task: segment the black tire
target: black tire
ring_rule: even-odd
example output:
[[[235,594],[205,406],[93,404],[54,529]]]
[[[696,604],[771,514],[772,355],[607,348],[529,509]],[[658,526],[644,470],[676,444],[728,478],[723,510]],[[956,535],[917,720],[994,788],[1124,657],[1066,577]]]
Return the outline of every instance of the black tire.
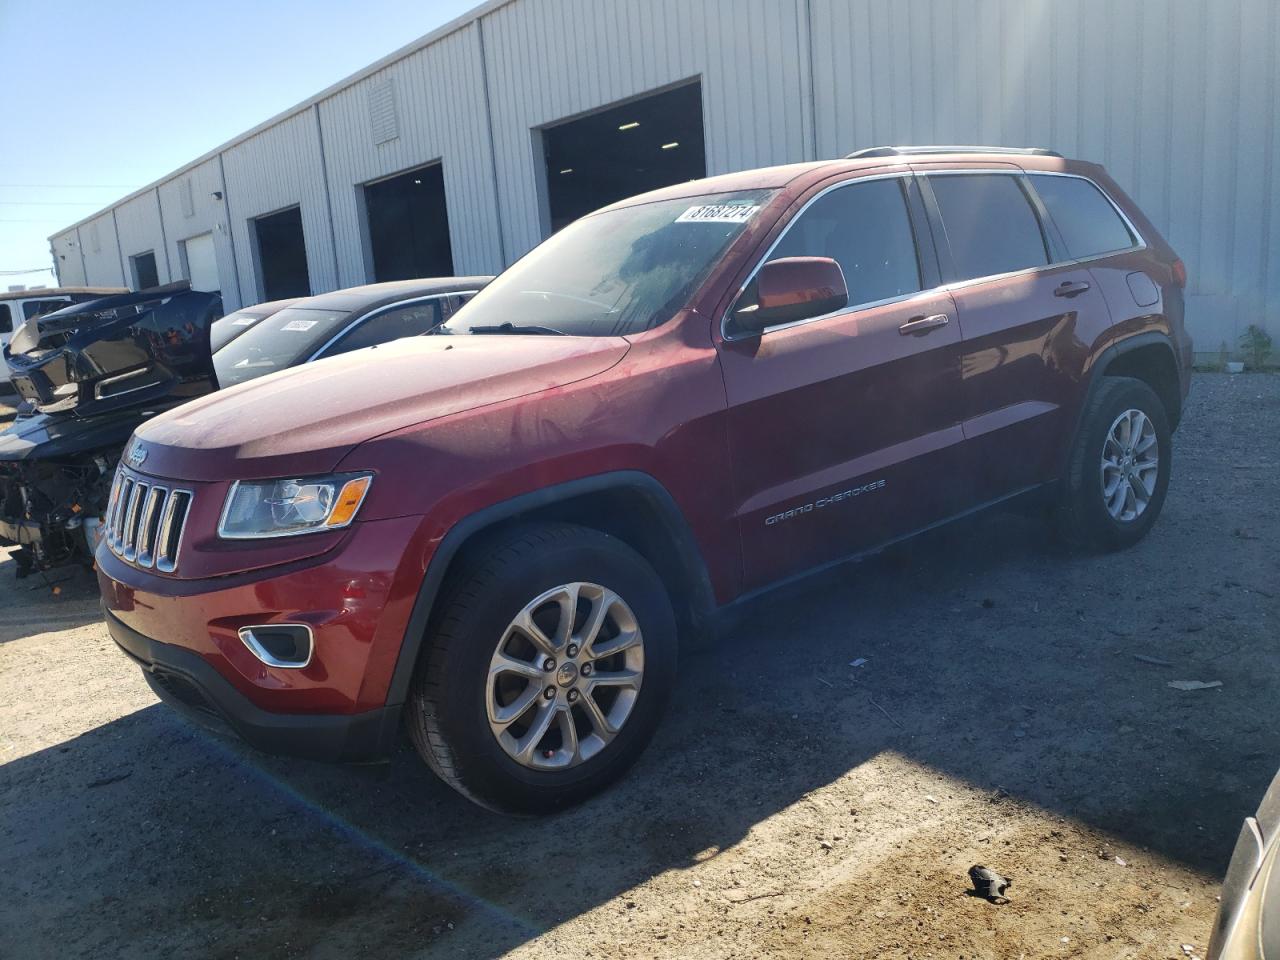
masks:
[[[433,616],[407,706],[407,726],[416,750],[437,775],[468,798],[498,812],[529,815],[547,813],[581,802],[617,779],[640,755],[657,727],[674,680],[677,654],[677,627],[667,591],[653,568],[624,542],[600,532],[566,524],[540,524],[513,528],[472,551],[446,586],[437,617]],[[633,707],[617,734],[596,756],[561,770],[535,770],[518,762],[500,746],[490,727],[486,704],[489,663],[504,632],[515,616],[536,597],[565,583],[587,581],[613,590],[630,607],[643,637],[643,676]]]
[[[1167,492],[1172,463],[1171,431],[1163,404],[1152,388],[1143,381],[1125,377],[1102,377],[1087,400],[1061,485],[1055,513],[1058,530],[1065,541],[1075,548],[1099,551],[1114,551],[1131,546],[1146,536],[1159,515]],[[1158,471],[1154,489],[1145,508],[1137,517],[1127,520],[1116,519],[1107,509],[1100,477],[1101,456],[1106,439],[1117,418],[1130,409],[1141,411],[1152,422],[1158,446]]]

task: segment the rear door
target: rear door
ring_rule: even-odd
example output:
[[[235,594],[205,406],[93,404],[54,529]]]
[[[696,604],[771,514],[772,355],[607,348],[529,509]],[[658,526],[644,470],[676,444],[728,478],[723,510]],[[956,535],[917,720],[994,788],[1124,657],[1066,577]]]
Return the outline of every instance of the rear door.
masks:
[[[950,295],[937,289],[938,275],[924,212],[910,174],[897,174],[847,181],[816,189],[760,263],[784,257],[827,256],[841,264],[850,293],[848,307],[830,315],[770,328],[760,335],[735,338],[729,327],[719,345],[727,398],[736,515],[743,545],[745,583],[748,590],[867,548],[946,516],[955,509],[962,434],[959,426],[960,336]],[[754,295],[749,281],[741,297]]]
[[[974,503],[987,502],[1056,477],[1072,424],[1070,420],[1080,376],[1095,332],[1109,325],[1108,309],[1086,266],[1066,261],[1025,175],[1017,167],[970,167],[949,170],[920,164],[922,194],[930,210],[942,271],[954,299],[963,340],[961,410]]]

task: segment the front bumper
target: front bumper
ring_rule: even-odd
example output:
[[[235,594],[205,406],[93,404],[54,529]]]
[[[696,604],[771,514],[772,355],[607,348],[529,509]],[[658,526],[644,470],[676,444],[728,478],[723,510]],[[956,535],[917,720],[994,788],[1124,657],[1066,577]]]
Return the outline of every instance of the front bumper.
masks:
[[[126,628],[196,656],[254,707],[275,715],[356,715],[403,700],[390,695],[391,679],[404,643],[406,626],[422,580],[422,563],[413,547],[421,518],[409,517],[352,524],[325,552],[296,561],[225,575],[187,579],[131,565],[102,545],[95,555],[105,611]],[[313,657],[304,668],[279,668],[258,658],[240,638],[241,628],[284,623],[308,625],[314,636]],[[181,553],[189,568],[199,567],[204,554],[256,558],[269,548],[254,546],[231,553],[225,545],[192,537]],[[187,522],[196,529],[194,508]]]
[[[266,711],[254,705],[204,659],[189,649],[151,639],[127,626],[104,608],[104,614],[109,632],[121,650],[142,667],[149,685],[157,696],[191,720],[220,734],[231,733],[264,752],[292,755],[327,761],[358,761],[382,758],[394,749],[401,716],[400,704],[353,714],[283,714]]]

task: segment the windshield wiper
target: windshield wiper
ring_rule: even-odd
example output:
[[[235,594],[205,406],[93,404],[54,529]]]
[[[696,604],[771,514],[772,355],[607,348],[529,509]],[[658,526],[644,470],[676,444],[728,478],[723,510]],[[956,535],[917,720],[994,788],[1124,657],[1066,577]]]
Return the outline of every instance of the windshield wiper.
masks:
[[[549,335],[565,335],[563,331],[544,326],[534,325],[524,325],[518,326],[508,322],[496,325],[471,326],[468,331],[471,334],[526,334]]]

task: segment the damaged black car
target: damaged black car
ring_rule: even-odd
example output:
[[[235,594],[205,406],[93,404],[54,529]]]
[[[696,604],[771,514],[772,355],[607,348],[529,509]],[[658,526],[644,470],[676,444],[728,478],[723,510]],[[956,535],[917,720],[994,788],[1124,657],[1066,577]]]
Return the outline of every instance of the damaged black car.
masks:
[[[91,558],[119,452],[140,422],[157,413],[216,388],[208,338],[211,324],[223,314],[220,294],[194,291],[186,282],[89,300],[25,321],[4,350],[12,384],[22,401],[16,422],[0,434],[0,544],[19,547],[13,554],[19,577],[73,560]]]
[[[458,277],[385,282],[295,300],[256,305],[223,318],[220,294],[192,291],[186,282],[92,300],[27,320],[3,351],[13,385],[24,402],[15,423],[0,433],[0,546],[12,546],[18,577],[71,562],[92,562],[116,466],[129,437],[141,422],[165,410],[216,389],[229,387],[281,369],[431,331],[461,308],[492,277]]]

